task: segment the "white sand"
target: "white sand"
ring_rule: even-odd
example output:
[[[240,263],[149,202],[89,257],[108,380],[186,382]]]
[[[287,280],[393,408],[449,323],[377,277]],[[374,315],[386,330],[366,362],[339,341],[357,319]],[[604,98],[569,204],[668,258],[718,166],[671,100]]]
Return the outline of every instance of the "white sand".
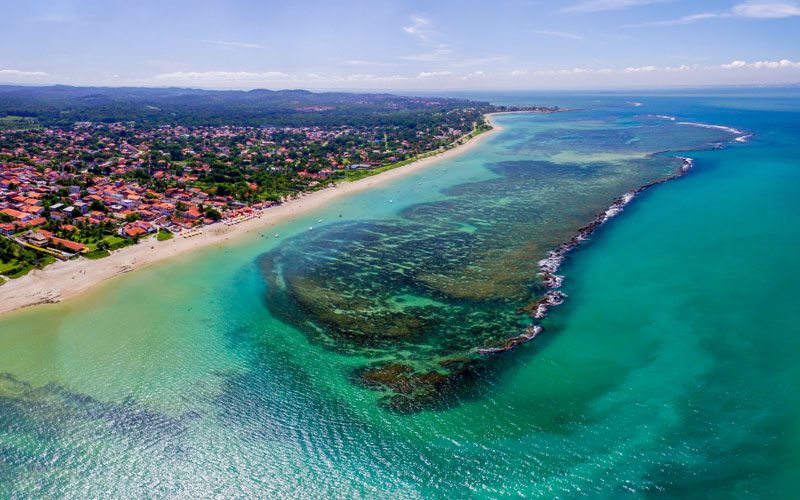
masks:
[[[351,182],[347,182],[305,195],[268,209],[259,217],[231,226],[220,223],[204,227],[201,234],[187,238],[176,234],[172,239],[161,242],[152,237],[112,253],[109,257],[97,260],[91,260],[83,258],[66,261],[59,261],[41,270],[35,270],[20,278],[8,281],[0,287],[0,314],[39,304],[54,303],[76,296],[107,280],[124,273],[145,268],[154,263],[177,257],[193,250],[214,245],[306,213],[324,205],[333,199],[374,187],[466,152],[502,129],[492,119],[492,114],[485,116],[494,128],[452,149],[382,173]]]

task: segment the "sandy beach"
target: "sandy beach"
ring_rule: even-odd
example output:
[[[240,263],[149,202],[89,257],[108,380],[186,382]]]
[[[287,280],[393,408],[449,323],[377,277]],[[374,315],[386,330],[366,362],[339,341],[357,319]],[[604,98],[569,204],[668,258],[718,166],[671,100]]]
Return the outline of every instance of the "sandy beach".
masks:
[[[76,296],[91,289],[101,283],[120,275],[145,268],[155,263],[178,257],[194,250],[220,244],[235,238],[293,218],[323,206],[331,200],[377,186],[448,159],[465,153],[502,129],[491,119],[495,114],[485,115],[493,129],[471,138],[464,143],[441,153],[418,160],[410,164],[355,181],[342,183],[312,193],[308,193],[266,210],[258,217],[230,226],[219,223],[203,227],[200,234],[188,238],[178,234],[170,240],[159,242],[153,237],[112,253],[109,257],[97,260],[82,258],[57,262],[41,270],[33,270],[25,276],[0,285],[0,314],[38,305],[56,303]]]

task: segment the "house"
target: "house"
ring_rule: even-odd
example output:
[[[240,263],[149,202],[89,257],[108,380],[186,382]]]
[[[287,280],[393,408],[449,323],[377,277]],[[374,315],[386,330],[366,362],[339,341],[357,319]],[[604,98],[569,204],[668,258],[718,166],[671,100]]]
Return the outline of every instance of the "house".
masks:
[[[9,216],[22,222],[26,222],[34,218],[34,215],[9,208],[7,208],[0,211],[0,213],[3,213]]]
[[[35,234],[40,234],[48,240],[52,245],[64,248],[70,251],[77,253],[85,253],[90,249],[85,245],[69,240],[57,237],[52,233],[48,231],[42,230]]]
[[[140,221],[134,221],[123,226],[118,229],[118,233],[120,236],[124,236],[132,238],[134,237],[141,236],[151,233],[156,232],[157,228],[148,222]]]
[[[33,227],[36,226],[40,226],[45,224],[47,220],[43,217],[39,217],[30,220],[25,223],[25,225]]]
[[[202,214],[198,209],[194,208],[190,208],[184,212],[185,217],[187,218],[194,219],[198,219],[202,217]]]
[[[32,245],[40,247],[46,246],[49,242],[48,237],[40,232],[28,231],[23,237],[25,241],[26,241]]]
[[[148,233],[146,230],[139,226],[126,226],[122,228],[122,235],[133,238],[134,237],[141,236]]]
[[[89,212],[90,205],[88,203],[82,202],[76,202],[74,205],[77,210],[82,214],[85,214]]]

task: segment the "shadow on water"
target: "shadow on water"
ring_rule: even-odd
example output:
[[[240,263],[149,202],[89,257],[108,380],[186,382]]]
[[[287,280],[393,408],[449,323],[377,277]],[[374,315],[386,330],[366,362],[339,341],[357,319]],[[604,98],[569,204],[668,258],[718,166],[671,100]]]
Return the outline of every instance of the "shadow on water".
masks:
[[[49,479],[36,481],[38,494],[45,494],[49,491],[63,491],[63,485],[57,484],[58,477],[66,481],[65,474],[50,472],[70,470],[76,475],[87,474],[86,469],[82,468],[87,452],[86,445],[105,435],[104,439],[128,447],[143,449],[162,459],[175,459],[185,453],[181,443],[189,422],[199,418],[199,414],[191,412],[175,417],[152,411],[130,397],[115,403],[106,402],[69,390],[52,382],[38,388],[5,372],[0,375],[0,461],[0,496],[15,494],[18,483],[26,484],[29,476]]]

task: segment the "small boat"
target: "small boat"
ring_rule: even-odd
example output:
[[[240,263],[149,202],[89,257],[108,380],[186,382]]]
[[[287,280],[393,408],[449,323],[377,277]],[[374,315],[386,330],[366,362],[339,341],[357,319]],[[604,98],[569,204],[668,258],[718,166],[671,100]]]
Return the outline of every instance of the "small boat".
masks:
[[[275,234],[274,237],[277,238],[279,237],[279,234]]]

